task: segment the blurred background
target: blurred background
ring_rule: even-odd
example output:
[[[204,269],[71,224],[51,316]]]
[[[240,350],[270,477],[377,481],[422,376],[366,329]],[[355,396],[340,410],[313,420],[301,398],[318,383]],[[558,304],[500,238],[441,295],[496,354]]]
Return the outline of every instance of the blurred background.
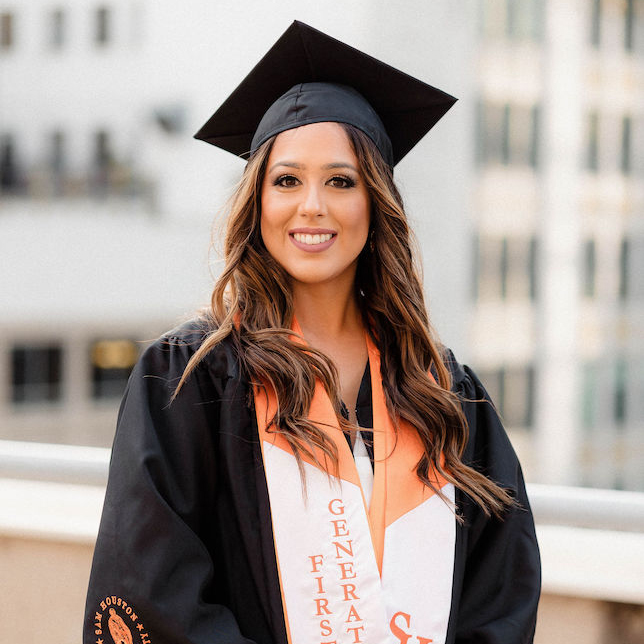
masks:
[[[0,642],[78,642],[85,590],[118,405],[132,367],[145,344],[207,304],[212,281],[220,269],[217,216],[244,162],[191,137],[294,19],[302,20],[460,98],[459,102],[395,170],[421,249],[430,314],[439,337],[479,373],[495,401],[523,464],[538,524],[544,562],[544,588],[537,642],[644,642],[644,5],[644,0],[428,0],[331,2],[187,0],[0,0],[0,478]]]

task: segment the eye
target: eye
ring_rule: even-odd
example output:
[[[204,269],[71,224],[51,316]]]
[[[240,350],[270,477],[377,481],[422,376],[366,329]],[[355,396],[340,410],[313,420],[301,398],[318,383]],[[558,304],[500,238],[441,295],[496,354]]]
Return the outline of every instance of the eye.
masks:
[[[298,180],[295,176],[291,175],[282,175],[277,177],[274,183],[275,186],[286,187],[293,187],[298,184]]]
[[[356,185],[355,181],[351,178],[346,176],[338,175],[331,178],[328,183],[333,187],[340,188],[351,188]]]

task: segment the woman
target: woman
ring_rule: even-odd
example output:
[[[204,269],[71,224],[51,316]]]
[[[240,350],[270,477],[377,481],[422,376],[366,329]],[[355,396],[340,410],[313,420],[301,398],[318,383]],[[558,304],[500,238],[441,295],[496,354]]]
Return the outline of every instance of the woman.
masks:
[[[121,642],[402,643],[456,642],[523,643],[532,641],[539,590],[539,563],[534,528],[517,459],[480,382],[432,337],[411,250],[402,201],[393,181],[393,166],[454,102],[448,96],[302,24],[293,25],[197,136],[237,153],[252,150],[245,172],[231,202],[225,248],[226,267],[216,284],[208,313],[162,338],[146,351],[131,377],[119,417],[109,481],[88,596],[85,643]]]

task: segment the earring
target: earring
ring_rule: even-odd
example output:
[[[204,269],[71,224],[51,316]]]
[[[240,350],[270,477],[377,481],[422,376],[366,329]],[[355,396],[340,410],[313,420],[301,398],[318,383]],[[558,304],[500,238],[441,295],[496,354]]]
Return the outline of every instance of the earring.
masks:
[[[372,229],[369,236],[369,248],[371,253],[373,253],[375,249],[374,240],[374,229]]]

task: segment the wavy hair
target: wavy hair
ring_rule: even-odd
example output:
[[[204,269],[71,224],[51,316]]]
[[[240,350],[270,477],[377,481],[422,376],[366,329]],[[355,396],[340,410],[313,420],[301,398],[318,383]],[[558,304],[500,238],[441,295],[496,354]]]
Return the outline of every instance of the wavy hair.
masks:
[[[358,258],[355,292],[365,326],[381,353],[381,373],[388,410],[392,418],[407,420],[420,436],[424,453],[416,468],[417,477],[446,501],[432,474],[432,468],[476,502],[486,514],[500,516],[513,501],[510,493],[461,460],[468,438],[468,427],[458,396],[451,391],[451,376],[444,359],[444,350],[431,331],[412,245],[412,238],[401,197],[393,181],[393,173],[371,140],[355,127],[341,123],[354,149],[371,199],[371,239]],[[292,326],[294,307],[289,276],[267,251],[260,236],[261,188],[274,138],[265,142],[249,160],[241,179],[229,202],[224,248],[225,267],[215,284],[208,313],[213,328],[189,361],[175,392],[175,396],[196,366],[223,339],[230,336],[245,371],[255,383],[265,383],[276,391],[277,411],[269,425],[284,436],[293,451],[303,476],[303,456],[321,464],[315,453],[318,449],[337,474],[338,451],[323,429],[306,419],[316,384],[320,380],[332,402],[341,427],[345,432],[357,429],[342,417],[337,371],[331,360],[321,352],[294,340]],[[431,368],[435,380],[427,374]]]

